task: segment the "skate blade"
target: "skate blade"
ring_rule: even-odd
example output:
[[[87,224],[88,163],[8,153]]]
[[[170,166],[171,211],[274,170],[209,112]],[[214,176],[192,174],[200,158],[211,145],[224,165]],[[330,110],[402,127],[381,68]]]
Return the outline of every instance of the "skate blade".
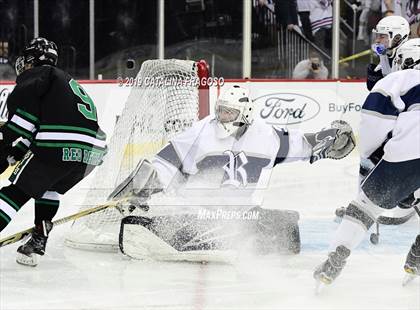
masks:
[[[18,253],[16,259],[16,261],[17,263],[22,265],[34,267],[38,265],[38,255],[36,254],[32,254],[29,256],[25,255],[21,253]]]
[[[317,280],[316,278],[315,295],[319,295],[325,288],[326,286],[331,284],[333,282],[329,279],[321,276]]]
[[[320,275],[316,278],[315,295],[319,295],[325,288],[326,286],[331,284],[332,283],[331,279],[328,278],[322,275]]]
[[[327,286],[327,283],[324,282],[320,280],[316,280],[315,289],[315,295],[318,296],[324,291],[326,286]]]
[[[404,287],[406,286],[413,281],[416,277],[416,275],[414,274],[407,274],[406,276],[405,274],[402,284],[403,288]]]
[[[316,280],[315,291],[314,291],[316,296],[320,295],[324,289],[326,284],[323,282],[319,280]]]

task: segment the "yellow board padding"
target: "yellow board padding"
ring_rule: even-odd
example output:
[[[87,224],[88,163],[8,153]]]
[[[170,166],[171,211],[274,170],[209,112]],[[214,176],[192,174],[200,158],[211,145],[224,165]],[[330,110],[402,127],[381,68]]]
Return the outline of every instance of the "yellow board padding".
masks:
[[[142,143],[130,143],[125,146],[123,158],[123,166],[125,162],[129,166],[130,161],[134,159],[138,160],[142,158],[150,159],[166,144],[166,140],[161,140],[157,141],[153,141]]]

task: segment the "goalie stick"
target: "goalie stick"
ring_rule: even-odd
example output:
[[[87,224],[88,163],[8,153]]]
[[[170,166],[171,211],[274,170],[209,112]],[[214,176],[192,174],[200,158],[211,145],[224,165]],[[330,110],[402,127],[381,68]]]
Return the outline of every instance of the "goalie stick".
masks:
[[[114,201],[104,204],[79,212],[73,214],[54,221],[52,222],[54,227],[66,223],[70,221],[76,220],[85,216],[110,208],[118,207],[122,203],[130,201],[131,197],[127,197],[119,200]],[[28,235],[32,233],[34,227],[24,230],[4,238],[0,240],[0,247],[15,243],[23,239]]]

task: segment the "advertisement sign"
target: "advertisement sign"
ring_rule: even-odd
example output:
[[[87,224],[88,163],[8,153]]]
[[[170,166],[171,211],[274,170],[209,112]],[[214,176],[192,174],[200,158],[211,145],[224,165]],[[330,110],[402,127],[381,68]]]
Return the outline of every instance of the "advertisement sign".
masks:
[[[258,116],[268,123],[278,125],[292,125],[308,121],[316,117],[320,112],[320,105],[317,101],[310,97],[296,93],[270,93],[254,99],[253,100],[258,108]]]
[[[364,101],[368,94],[365,83],[361,82],[320,81],[312,82],[295,82],[271,81],[267,80],[265,81],[242,81],[234,82],[226,81],[224,86],[219,89],[214,89],[211,98],[211,104],[210,111],[213,111],[215,101],[217,97],[217,93],[221,93],[227,87],[234,85],[238,85],[250,89],[250,95],[255,104],[255,108],[254,117],[263,119],[270,124],[285,128],[299,129],[305,132],[313,132],[329,126],[332,121],[339,119],[347,121],[357,133],[359,127],[360,117],[360,112]]]
[[[356,132],[360,118],[360,110],[368,93],[364,82],[342,82],[336,81],[314,82],[290,82],[265,80],[267,81],[242,81],[234,82],[226,81],[223,87],[219,89],[215,86],[210,88],[210,112],[214,111],[214,106],[218,93],[222,92],[225,88],[236,84],[250,89],[250,95],[255,104],[254,117],[264,119],[267,123],[282,127],[299,129],[306,132],[312,132],[327,127],[334,119],[342,119],[350,123]],[[81,84],[93,99],[97,108],[99,120],[102,128],[110,134],[114,128],[116,115],[120,114],[131,91],[131,87],[121,87],[116,83],[82,83]],[[0,85],[0,120],[5,121],[7,117],[6,99],[13,89],[14,85]]]

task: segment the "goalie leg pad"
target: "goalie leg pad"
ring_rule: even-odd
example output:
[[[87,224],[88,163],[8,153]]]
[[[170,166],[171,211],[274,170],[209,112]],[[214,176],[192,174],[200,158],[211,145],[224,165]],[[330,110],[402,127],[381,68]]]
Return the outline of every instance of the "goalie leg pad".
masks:
[[[300,239],[298,223],[298,213],[293,211],[271,210],[266,210],[259,208],[250,209],[258,212],[258,219],[250,220],[228,219],[201,219],[195,214],[189,214],[147,217],[128,216],[121,221],[120,240],[120,249],[122,253],[133,258],[144,259],[170,260],[228,262],[245,248],[258,254],[279,253],[289,253],[296,254],[300,252]]]
[[[260,212],[260,217],[256,224],[255,232],[257,237],[256,240],[256,249],[258,254],[267,254],[275,252],[285,254],[299,254],[301,246],[299,227],[298,223],[299,215],[297,211],[263,209],[259,208]]]
[[[158,236],[152,227],[153,223],[151,219],[146,217],[130,216],[123,219],[121,226],[119,245],[122,254],[134,259],[147,260],[172,261],[205,262],[232,263],[235,259],[235,254],[231,251],[226,251],[192,250],[178,251],[166,241],[161,238],[164,236]]]
[[[130,257],[138,259],[150,259],[175,255],[177,251],[162,239],[152,232],[150,230],[150,225],[152,221],[150,218],[138,216],[129,216],[122,219],[119,240],[119,245],[121,253]]]

